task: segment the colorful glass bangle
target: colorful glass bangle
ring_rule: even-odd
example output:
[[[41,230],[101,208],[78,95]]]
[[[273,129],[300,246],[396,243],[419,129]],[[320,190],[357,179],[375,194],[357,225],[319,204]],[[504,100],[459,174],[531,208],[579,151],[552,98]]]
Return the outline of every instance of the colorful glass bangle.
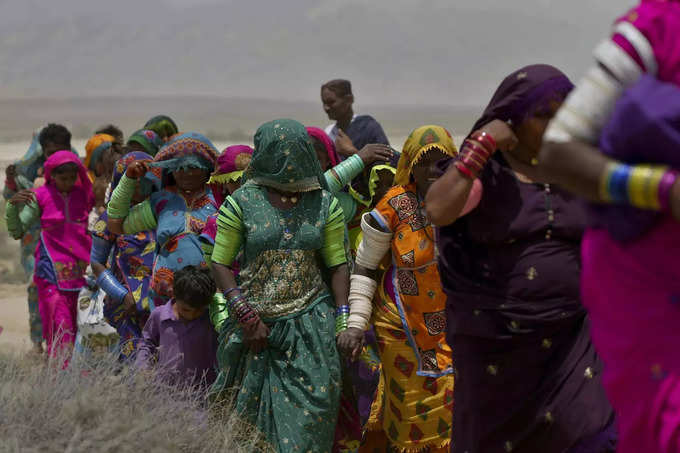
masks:
[[[119,302],[128,294],[129,290],[118,281],[110,270],[106,269],[97,277],[96,282],[99,287],[114,301]]]
[[[237,291],[241,292],[241,288],[237,286],[234,287],[230,288],[222,292],[222,295],[226,298],[224,299],[228,299],[228,296],[231,292],[239,290]]]
[[[671,189],[678,179],[680,175],[678,171],[670,169],[666,171],[661,179],[659,183],[658,192],[658,197],[660,209],[665,212],[670,212],[670,201]]]
[[[454,164],[457,169],[466,177],[470,179],[475,179],[476,177],[474,173],[461,161],[457,160]]]
[[[340,333],[348,328],[348,325],[349,313],[343,313],[343,314],[337,317],[336,322],[335,330],[336,336],[340,334]]]
[[[491,135],[486,132],[478,132],[473,134],[470,138],[476,141],[486,148],[489,154],[493,154],[497,148],[497,144],[495,140]]]
[[[628,204],[643,209],[668,211],[669,207],[670,190],[679,174],[665,166],[643,164],[631,166],[623,163],[612,162],[607,164],[600,180],[600,196],[602,200],[614,203]]]
[[[345,313],[349,314],[350,312],[350,306],[348,305],[343,305],[336,308],[336,317],[337,317]]]
[[[464,147],[472,151],[481,157],[486,161],[489,159],[493,152],[490,152],[486,149],[470,140],[468,140],[464,143]]]

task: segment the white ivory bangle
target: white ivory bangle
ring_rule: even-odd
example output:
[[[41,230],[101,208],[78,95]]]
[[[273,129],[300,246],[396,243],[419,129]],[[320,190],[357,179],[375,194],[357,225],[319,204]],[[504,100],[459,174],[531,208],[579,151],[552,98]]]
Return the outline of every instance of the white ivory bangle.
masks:
[[[368,269],[375,270],[387,251],[389,251],[393,234],[390,232],[383,232],[372,227],[367,220],[367,216],[371,216],[369,212],[362,215],[361,225],[363,236],[362,240],[357,250],[356,264]]]
[[[579,140],[591,143],[596,143],[602,130],[623,90],[622,85],[601,67],[598,65],[591,68],[567,98],[547,130],[545,136],[546,141],[559,142],[564,142],[572,140]]]
[[[365,330],[369,323],[372,311],[372,301],[377,285],[376,281],[363,275],[353,274],[350,278],[350,288],[348,300],[350,307],[350,314],[347,323],[348,327],[353,327],[361,330]]]

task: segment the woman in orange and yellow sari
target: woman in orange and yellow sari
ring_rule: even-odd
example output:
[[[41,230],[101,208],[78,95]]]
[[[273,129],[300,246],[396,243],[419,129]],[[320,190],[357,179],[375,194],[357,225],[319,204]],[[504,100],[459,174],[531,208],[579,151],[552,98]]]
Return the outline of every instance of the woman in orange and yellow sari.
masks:
[[[384,451],[387,446],[405,452],[428,450],[432,452],[447,451],[450,441],[454,386],[452,353],[445,340],[445,308],[446,298],[441,286],[436,255],[433,229],[425,215],[424,200],[427,189],[436,176],[435,163],[446,156],[455,156],[457,151],[449,132],[441,126],[427,125],[413,131],[404,145],[394,180],[395,184],[372,210],[362,216],[363,238],[357,252],[355,272],[351,277],[350,311],[346,319],[347,329],[339,334],[338,343],[340,350],[354,358],[361,350],[364,328],[371,322],[375,328],[383,370],[367,427],[362,451]],[[391,251],[391,263],[380,280],[376,271],[388,251]]]

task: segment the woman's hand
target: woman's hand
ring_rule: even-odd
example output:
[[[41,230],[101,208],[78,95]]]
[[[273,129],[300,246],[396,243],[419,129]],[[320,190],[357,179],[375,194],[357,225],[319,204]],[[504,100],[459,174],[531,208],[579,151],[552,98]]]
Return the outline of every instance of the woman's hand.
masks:
[[[34,200],[35,200],[35,196],[34,192],[28,189],[20,191],[16,193],[10,198],[9,202],[14,205],[21,204],[26,204]]]
[[[338,128],[338,133],[337,137],[335,141],[336,150],[339,155],[346,158],[358,152],[354,146],[349,136],[345,132]]]
[[[364,333],[362,330],[354,327],[350,327],[340,333],[336,341],[338,348],[342,354],[350,358],[351,361],[355,361],[359,356],[363,347]]]
[[[362,160],[365,166],[378,161],[384,162],[388,162],[393,157],[393,153],[392,149],[388,145],[380,144],[369,144],[365,146],[357,153]]]
[[[123,301],[123,307],[125,311],[129,314],[134,314],[136,310],[136,303],[133,296],[131,292],[129,292],[124,296]]]
[[[516,148],[518,142],[518,138],[508,124],[501,120],[496,119],[487,124],[477,131],[475,132],[485,132],[492,137],[495,141],[498,149],[502,151],[510,151]]]
[[[258,319],[257,323],[250,327],[244,327],[243,329],[244,343],[255,353],[260,353],[267,345],[270,329],[262,320]]]
[[[125,173],[128,178],[134,179],[138,179],[147,173],[148,169],[149,169],[148,164],[151,160],[139,160],[131,163],[128,166]]]

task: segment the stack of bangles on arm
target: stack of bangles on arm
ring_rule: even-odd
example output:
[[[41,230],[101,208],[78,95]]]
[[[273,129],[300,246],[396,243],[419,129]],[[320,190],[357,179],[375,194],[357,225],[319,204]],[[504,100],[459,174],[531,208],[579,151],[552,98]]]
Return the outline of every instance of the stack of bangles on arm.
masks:
[[[348,322],[350,311],[350,305],[343,305],[336,308],[336,326],[335,330],[336,336],[348,328]]]
[[[456,168],[465,176],[470,179],[477,178],[490,158],[496,150],[496,143],[493,137],[485,132],[475,132],[472,136],[464,141],[455,164]]]
[[[120,302],[128,294],[129,290],[116,279],[111,270],[107,269],[100,273],[96,280],[96,284],[115,302]]]
[[[223,292],[223,295],[226,300],[230,315],[234,317],[243,327],[249,328],[255,326],[260,320],[259,316],[245,300],[240,287],[233,287]]]
[[[602,200],[612,203],[629,204],[637,208],[670,212],[670,192],[680,173],[666,166],[658,165],[641,164],[631,166],[623,163],[611,162],[607,165],[600,178],[600,196]]]

